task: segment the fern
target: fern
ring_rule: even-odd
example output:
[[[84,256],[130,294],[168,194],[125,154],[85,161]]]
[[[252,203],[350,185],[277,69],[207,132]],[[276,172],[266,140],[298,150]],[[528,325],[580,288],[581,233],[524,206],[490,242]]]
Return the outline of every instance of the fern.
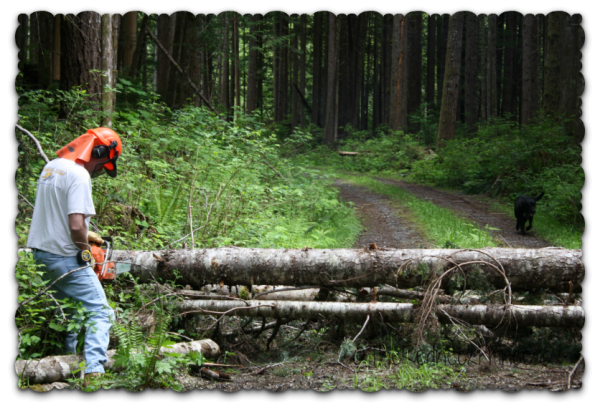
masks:
[[[147,343],[147,347],[150,351],[147,360],[148,360],[144,369],[144,385],[147,386],[151,382],[156,370],[156,366],[157,362],[160,357],[160,350],[166,341],[166,337],[170,320],[170,316],[162,315],[158,320],[153,333],[148,339]]]
[[[173,217],[175,212],[181,205],[185,200],[184,198],[179,196],[184,182],[181,182],[170,197],[163,191],[161,187],[154,191],[154,196],[157,210],[158,218],[160,225],[167,224],[171,221]],[[167,200],[168,204],[164,205]]]

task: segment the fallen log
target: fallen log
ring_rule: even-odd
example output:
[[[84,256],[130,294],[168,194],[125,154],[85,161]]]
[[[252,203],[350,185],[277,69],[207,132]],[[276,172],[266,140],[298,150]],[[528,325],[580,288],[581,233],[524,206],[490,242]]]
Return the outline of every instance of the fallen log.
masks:
[[[263,301],[217,301],[195,300],[177,303],[177,308],[183,312],[201,315],[215,315],[215,311],[223,313],[232,310],[227,316],[269,317],[280,319],[340,319],[362,322],[369,316],[388,322],[413,322],[413,317],[416,306],[409,303],[359,303],[325,302]],[[584,327],[584,313],[582,307],[570,306],[534,306],[514,305],[510,306],[498,305],[457,305],[443,304],[436,307],[435,313],[441,323],[451,323],[449,316],[476,325],[497,326],[503,324],[544,327]]]
[[[443,292],[436,295],[436,300],[441,303],[450,304],[477,304],[489,302],[491,295],[484,296],[470,290],[462,292],[457,292],[452,295],[445,295]],[[403,299],[410,299],[423,300],[425,296],[425,292],[411,290],[397,289],[388,285],[381,287],[377,287],[377,296],[390,296]],[[568,301],[569,305],[576,305],[580,306],[583,301],[579,298],[574,298],[569,302],[569,293],[559,293],[554,295],[551,294],[538,303],[545,306],[558,305],[565,305]],[[526,298],[525,296],[513,296],[513,303],[521,304]],[[373,294],[373,289],[365,288],[364,290],[371,295]]]
[[[310,301],[316,298],[321,288],[290,289],[290,287],[282,286],[256,285],[252,287],[256,300],[275,300],[298,301]],[[233,286],[206,285],[199,290],[178,290],[175,294],[190,298],[203,298],[226,299],[235,298],[252,299],[248,292],[242,291],[241,287]],[[332,296],[335,301],[349,301],[348,294],[336,293]]]
[[[50,383],[63,380],[74,377],[74,373],[80,368],[79,364],[85,361],[82,354],[72,354],[74,355],[52,356],[46,357],[39,360],[17,360],[15,363],[15,369],[20,378],[28,380],[29,384],[39,384]],[[161,353],[177,353],[184,354],[192,352],[200,352],[206,358],[216,357],[220,352],[219,346],[213,341],[209,339],[179,343],[169,347],[161,347]],[[108,360],[104,365],[105,370],[113,368],[114,362],[113,356],[116,354],[116,350],[109,350],[107,353]]]
[[[581,251],[558,248],[526,249],[492,248],[477,250],[420,249],[271,249],[225,247],[216,249],[145,251],[113,251],[113,259],[117,261],[132,260],[131,273],[142,282],[149,282],[156,278],[172,281],[198,289],[208,284],[237,285],[274,284],[285,286],[314,286],[371,287],[386,283],[397,288],[411,288],[426,285],[431,271],[440,273],[460,263],[460,271],[476,276],[478,282],[486,280],[497,289],[506,287],[506,279],[497,271],[504,269],[513,290],[533,290],[541,288],[561,292],[580,292],[584,273]],[[446,275],[442,286],[447,287],[450,276]],[[469,278],[463,287],[469,288]]]

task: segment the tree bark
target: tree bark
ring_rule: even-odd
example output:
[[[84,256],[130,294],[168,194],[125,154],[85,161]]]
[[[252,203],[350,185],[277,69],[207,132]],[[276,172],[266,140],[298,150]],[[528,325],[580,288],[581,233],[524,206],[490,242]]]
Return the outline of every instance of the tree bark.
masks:
[[[414,114],[420,110],[422,87],[422,50],[423,12],[418,11],[407,14],[407,40],[406,44],[407,48],[407,52],[406,57],[407,61],[406,65],[407,69],[405,84],[407,85],[407,115]],[[411,124],[409,119],[407,122],[408,132],[415,133],[419,131],[420,123]]]
[[[103,125],[107,127],[112,127],[112,117],[114,110],[114,92],[106,88],[114,89],[116,85],[116,57],[114,53],[113,34],[112,30],[113,28],[112,19],[110,14],[104,14],[101,18],[101,25],[102,35],[101,39],[102,45],[102,71],[103,75],[101,80],[102,102],[102,110],[106,113],[103,117]]]
[[[139,32],[135,43],[135,47],[129,71],[129,77],[134,78],[136,77],[137,73],[142,67],[142,59],[145,43],[146,29],[148,22],[149,16],[146,14],[144,14]]]
[[[486,102],[487,108],[487,118],[492,121],[497,117],[497,95],[496,62],[496,37],[497,15],[491,13],[488,17],[488,34],[487,67],[487,86],[486,84],[487,94]]]
[[[513,94],[514,84],[514,74],[515,53],[517,33],[517,12],[506,12],[505,15],[506,26],[504,38],[503,86],[502,89],[503,94],[501,115],[504,117],[509,117],[515,113],[515,99]]]
[[[466,34],[465,49],[465,81],[464,85],[465,89],[465,122],[468,134],[472,134],[476,131],[478,118],[478,100],[477,96],[478,80],[478,26],[477,17],[474,13],[466,12],[465,19]]]
[[[49,383],[68,379],[74,377],[74,372],[80,368],[79,364],[85,361],[83,354],[72,354],[74,355],[54,356],[45,357],[39,360],[16,360],[15,365],[16,373],[30,384],[36,384]],[[220,352],[219,346],[213,341],[209,339],[204,340],[200,340],[175,344],[170,348],[163,347],[159,348],[161,353],[177,353],[184,354],[192,352],[201,352],[205,357],[212,358],[216,357]],[[113,357],[116,353],[116,350],[109,350],[107,353],[108,360],[104,365],[104,369],[111,369],[114,365]]]
[[[336,106],[336,98],[335,94],[336,90],[336,65],[337,61],[336,34],[336,15],[328,11],[328,33],[327,70],[327,86],[326,115],[323,143],[331,147],[334,145],[335,134],[337,126],[336,121],[336,114],[335,110]]]
[[[136,45],[137,33],[137,11],[133,11],[126,13],[123,17],[123,31],[124,35],[123,42],[123,68],[130,69],[133,63],[133,58],[135,50]]]
[[[323,12],[318,12],[314,14],[313,25],[313,59],[312,72],[313,76],[312,97],[312,110],[311,123],[321,126],[320,112],[321,110],[321,89],[320,85],[322,81],[321,66],[323,44],[322,37],[322,22]]]
[[[254,297],[250,299],[259,301],[266,300],[305,301],[312,301],[317,297],[321,288],[314,288],[292,289],[294,287],[282,286],[260,285],[251,286]],[[178,290],[177,294],[188,298],[213,299],[223,299],[240,298],[241,287],[232,286],[208,285],[203,287],[200,291],[192,290]],[[334,301],[349,301],[349,294],[341,293],[330,293]],[[266,292],[268,294],[259,295]]]
[[[373,52],[373,107],[372,128],[372,132],[375,133],[376,129],[382,122],[382,100],[381,69],[382,59],[380,58],[381,54],[381,46],[379,41],[382,37],[380,34],[382,24],[382,16],[378,13],[374,15]]]
[[[480,80],[480,98],[479,117],[481,122],[485,123],[488,117],[487,104],[487,77],[486,60],[487,54],[486,50],[487,40],[487,29],[485,23],[486,17],[483,13],[478,16],[479,32],[479,41],[480,49],[479,54],[480,62],[479,66]]]
[[[257,109],[258,75],[258,62],[257,35],[260,28],[259,26],[261,21],[261,15],[257,14],[252,16],[250,24],[248,70],[247,107],[247,112],[251,113]]]
[[[69,90],[75,86],[81,86],[86,90],[92,101],[100,102],[101,88],[101,78],[90,70],[101,71],[101,34],[100,25],[101,19],[99,14],[94,12],[82,12],[76,16],[71,14],[65,16],[61,29],[61,90]]]
[[[142,282],[152,281],[152,276],[166,280],[176,280],[174,270],[180,274],[177,283],[198,289],[207,284],[243,285],[264,284],[292,286],[331,285],[349,287],[370,287],[388,283],[398,288],[410,288],[426,285],[429,272],[451,267],[446,260],[450,258],[458,264],[474,261],[483,261],[493,264],[493,260],[481,252],[443,249],[410,249],[365,251],[361,249],[312,249],[306,250],[284,249],[264,249],[227,247],[216,249],[153,251],[113,251],[114,261],[131,260],[133,264],[130,272]],[[574,292],[579,292],[584,273],[580,250],[550,249],[514,249],[492,248],[484,250],[495,258],[504,268],[513,290],[530,290],[544,288],[559,292],[570,291],[570,281]],[[468,273],[480,271],[487,281],[498,289],[506,286],[505,279],[494,269],[484,264],[471,264],[462,268]],[[402,266],[402,273],[397,273]]]
[[[435,14],[428,16],[427,33],[427,73],[426,96],[426,101],[428,106],[428,110],[433,110],[435,107],[435,73],[436,29],[436,16],[438,19],[440,15]]]
[[[220,84],[219,103],[222,109],[225,113],[229,113],[230,108],[229,105],[229,20],[227,11],[220,14],[223,26],[222,33],[222,38],[221,55],[222,59],[221,70],[221,76],[219,80]]]
[[[390,14],[383,15],[382,45],[382,54],[381,79],[382,83],[381,87],[382,95],[381,94],[382,123],[388,125],[390,124],[391,103],[391,95],[397,91],[391,89],[392,79],[391,71],[392,69],[392,64],[397,65],[398,61],[392,62],[392,37],[394,16]]]
[[[532,95],[532,79],[533,75],[532,70],[533,57],[532,53],[533,37],[533,28],[534,14],[528,14],[523,17],[522,34],[523,41],[522,52],[522,68],[522,76],[521,80],[522,84],[521,107],[521,124],[528,124],[532,116],[531,104],[533,96]]]
[[[442,100],[438,130],[437,143],[438,147],[443,145],[445,141],[453,139],[456,125],[456,116],[458,104],[459,80],[461,61],[462,36],[464,17],[464,12],[457,12],[451,17],[449,27],[449,37],[446,55],[445,72]]]
[[[307,45],[307,15],[302,13],[300,20],[300,28],[301,32],[300,43],[300,87],[299,87],[302,96],[306,96],[306,67]],[[300,116],[300,127],[304,129],[306,125],[306,116],[301,109]]]
[[[293,26],[293,35],[291,56],[292,58],[292,83],[296,85],[299,83],[299,45],[301,30],[298,15],[294,15]],[[300,123],[300,118],[302,109],[300,105],[300,98],[298,93],[294,92],[292,94],[292,128],[298,127]]]
[[[448,41],[448,34],[449,20],[450,16],[448,14],[444,14],[438,17],[437,28],[437,47],[438,45],[437,54],[437,106],[439,110],[441,108],[443,91],[443,86],[445,75],[446,53]]]
[[[239,44],[239,13],[233,13],[233,42],[234,64],[235,95],[235,105],[239,110],[241,107],[241,99],[240,76],[240,67]]]
[[[61,74],[60,67],[60,63],[61,39],[60,34],[62,19],[62,14],[57,14],[54,18],[53,34],[52,49],[52,81],[60,82]]]
[[[393,15],[393,27],[391,36],[392,44],[391,54],[390,93],[390,101],[389,126],[391,130],[406,130],[407,124],[408,89],[407,84],[407,33],[408,29],[407,18],[400,14]]]
[[[239,308],[226,315],[231,316],[264,317],[283,319],[317,319],[322,318],[361,322],[368,316],[387,322],[398,322],[405,323],[414,321],[415,305],[408,303],[366,303],[287,301],[225,301],[196,300],[177,303],[178,309],[184,312],[196,311],[198,315],[214,315],[214,312],[223,312]],[[435,314],[441,323],[451,324],[450,316],[456,323],[457,319],[475,325],[501,326],[506,325],[522,327],[530,326],[541,327],[571,327],[582,328],[585,320],[582,307],[574,306],[561,307],[563,306],[489,305],[439,305],[435,307]]]
[[[157,93],[163,97],[163,100],[166,96],[168,87],[168,80],[170,69],[170,63],[166,54],[161,52],[157,53]],[[170,52],[171,46],[171,41],[170,34],[171,30],[170,25],[171,20],[169,14],[162,14],[158,16],[157,28],[158,26],[157,37],[161,44]]]

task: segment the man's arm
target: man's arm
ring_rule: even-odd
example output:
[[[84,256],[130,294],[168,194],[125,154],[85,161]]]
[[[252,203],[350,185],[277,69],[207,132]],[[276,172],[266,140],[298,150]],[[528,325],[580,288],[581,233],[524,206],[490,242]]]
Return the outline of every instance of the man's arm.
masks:
[[[88,242],[87,237],[87,228],[85,224],[85,218],[83,214],[68,214],[70,234],[72,240],[77,247],[82,250],[89,250]]]

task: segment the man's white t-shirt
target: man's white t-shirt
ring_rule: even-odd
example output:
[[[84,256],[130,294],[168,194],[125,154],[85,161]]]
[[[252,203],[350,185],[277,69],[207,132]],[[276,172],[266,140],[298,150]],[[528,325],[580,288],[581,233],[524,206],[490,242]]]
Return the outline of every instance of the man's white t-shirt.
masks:
[[[79,250],[73,242],[71,238],[68,220],[68,214],[84,214],[86,227],[89,227],[89,220],[95,213],[92,196],[91,178],[88,172],[82,165],[67,159],[57,158],[47,163],[39,177],[34,212],[28,238],[27,246],[63,256],[75,256]]]

